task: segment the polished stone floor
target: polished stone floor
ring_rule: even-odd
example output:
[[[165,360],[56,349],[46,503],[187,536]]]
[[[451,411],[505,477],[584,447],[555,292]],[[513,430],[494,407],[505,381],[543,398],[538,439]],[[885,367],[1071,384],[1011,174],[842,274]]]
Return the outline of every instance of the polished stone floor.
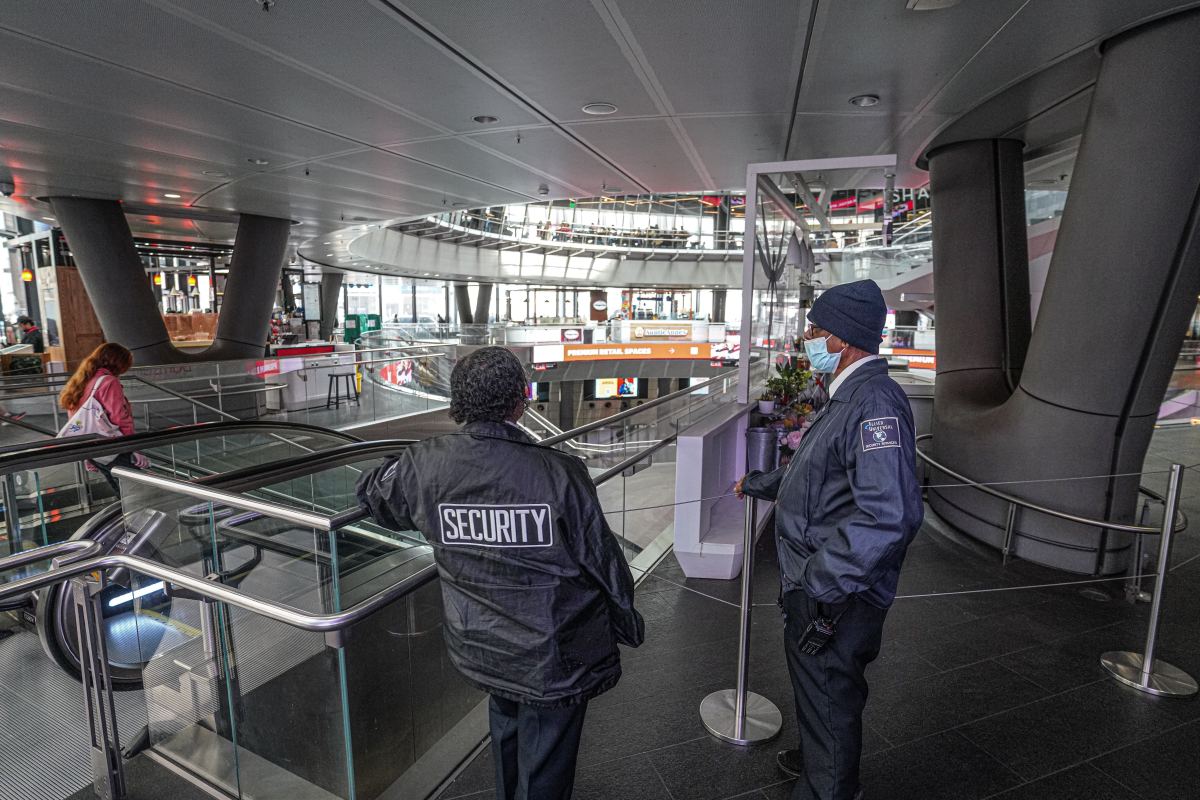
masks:
[[[975,548],[926,526],[911,548],[902,574],[901,595],[940,595],[899,598],[888,615],[882,656],[869,670],[872,691],[865,718],[863,777],[867,800],[1193,800],[1200,796],[1200,699],[1151,698],[1112,681],[1098,665],[1100,653],[1114,649],[1141,650],[1149,606],[1125,603],[1119,582],[1098,585],[1110,596],[1106,602],[1084,596],[1083,585],[1011,589],[1078,579],[1016,560],[1003,567],[996,553]],[[575,797],[584,800],[695,800],[787,798],[793,786],[775,767],[775,751],[797,743],[790,688],[780,646],[782,620],[773,605],[779,580],[770,536],[764,536],[756,551],[755,602],[751,688],[773,700],[784,712],[784,730],[775,742],[743,749],[721,743],[704,732],[697,710],[706,693],[733,685],[737,620],[735,583],[686,580],[670,555],[639,588],[638,604],[647,621],[647,644],[624,652],[625,675],[617,688],[591,703],[581,750]],[[1195,526],[1176,543],[1161,629],[1159,656],[1200,677],[1200,558],[1200,527]],[[1174,461],[1200,462],[1200,434],[1184,428],[1158,432],[1146,469],[1156,471]],[[484,752],[441,798],[493,798],[490,753]],[[1184,509],[1200,521],[1200,472],[1190,472],[1185,483]],[[1146,485],[1162,484],[1163,475],[1147,475]]]

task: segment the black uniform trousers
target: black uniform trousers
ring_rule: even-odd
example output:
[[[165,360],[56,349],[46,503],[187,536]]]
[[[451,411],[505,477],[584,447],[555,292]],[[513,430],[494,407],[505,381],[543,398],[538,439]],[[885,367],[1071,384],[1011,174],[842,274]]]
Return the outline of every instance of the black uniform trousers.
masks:
[[[784,594],[785,650],[794,692],[805,774],[797,781],[791,800],[854,800],[859,790],[859,767],[862,745],[862,715],[869,692],[864,672],[868,664],[878,656],[886,611],[853,596],[843,607],[821,607],[803,592],[794,590]],[[819,616],[834,616],[842,614],[833,637],[817,655],[807,655],[800,652],[799,641],[808,624]]]
[[[571,800],[579,745],[587,705],[586,701],[566,707],[549,709],[516,702],[491,695],[489,706],[493,756],[496,772],[496,795],[499,800]]]

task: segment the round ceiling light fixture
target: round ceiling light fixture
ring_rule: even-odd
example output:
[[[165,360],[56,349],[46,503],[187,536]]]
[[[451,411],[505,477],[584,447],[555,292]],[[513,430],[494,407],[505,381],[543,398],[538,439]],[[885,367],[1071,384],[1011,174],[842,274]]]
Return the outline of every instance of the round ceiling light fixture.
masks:
[[[606,102],[592,102],[584,105],[581,109],[585,114],[600,116],[608,115],[616,113],[618,109],[616,105]]]
[[[247,158],[247,162],[253,165],[258,166],[264,166],[269,165],[270,161],[265,159],[259,158]]]
[[[202,174],[206,176],[218,178],[224,178],[229,176],[229,173],[227,172],[216,170],[205,170]]]
[[[476,123],[483,124],[493,124],[499,121],[497,117],[489,115],[477,115],[472,118]]]
[[[852,105],[861,108],[871,107],[879,104],[880,100],[879,95],[869,94],[864,94],[851,97],[848,102]]]

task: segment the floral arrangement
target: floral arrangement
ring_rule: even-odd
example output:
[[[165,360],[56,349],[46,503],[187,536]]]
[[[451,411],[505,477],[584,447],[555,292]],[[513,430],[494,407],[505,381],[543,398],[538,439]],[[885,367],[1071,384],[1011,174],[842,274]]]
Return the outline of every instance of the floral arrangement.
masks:
[[[780,449],[781,463],[786,463],[798,449],[803,437],[811,424],[809,419],[814,411],[817,392],[813,392],[812,375],[806,361],[794,355],[783,355],[778,358],[775,365],[775,373],[767,381],[763,399],[776,401],[774,413],[769,415],[768,425],[777,431]]]

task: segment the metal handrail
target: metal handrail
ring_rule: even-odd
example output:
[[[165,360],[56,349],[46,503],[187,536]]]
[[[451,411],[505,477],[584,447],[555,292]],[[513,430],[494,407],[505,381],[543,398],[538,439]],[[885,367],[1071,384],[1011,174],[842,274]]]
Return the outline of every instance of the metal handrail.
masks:
[[[16,419],[11,416],[0,417],[0,422],[7,424],[16,426],[52,438],[56,436],[56,432],[26,421],[22,419]]]
[[[651,447],[635,454],[625,459],[602,473],[594,479],[594,485],[599,486],[649,457],[664,447],[676,441],[678,434],[672,434],[656,443]]]
[[[591,431],[608,426],[615,422],[621,421],[674,399],[693,393],[719,380],[727,379],[737,374],[737,370],[731,370],[713,377],[701,383],[690,386],[646,402],[640,405],[594,422],[583,425],[541,441],[542,445],[551,446]]]
[[[241,421],[238,417],[222,410],[202,402],[194,398],[150,380],[139,375],[132,375],[129,377],[154,389],[183,400],[196,406],[205,409],[231,421]]]
[[[233,421],[202,423],[157,431],[149,431],[118,438],[71,437],[44,442],[29,443],[29,449],[7,453],[0,453],[0,474],[17,470],[30,469],[136,451],[143,448],[163,446],[183,441],[191,441],[199,434],[219,435],[249,433],[275,434],[283,432],[316,434],[341,439],[348,443],[358,441],[356,437],[340,432],[301,423],[288,423],[268,421]]]
[[[72,555],[71,561],[99,554],[102,548],[99,541],[87,539],[64,541],[11,555],[0,559],[0,573],[43,561],[53,559],[55,566],[63,556]],[[0,582],[0,591],[7,585]]]
[[[1103,520],[1097,520],[1043,506],[998,490],[962,475],[939,463],[921,450],[918,445],[915,452],[920,459],[935,469],[968,486],[1017,506],[1060,519],[1089,526],[1142,535],[1159,535],[1162,529],[1155,527],[1134,525]],[[1187,528],[1188,520],[1184,512],[1178,511],[1174,531],[1181,532]],[[924,434],[915,438],[916,442],[931,439],[933,434]],[[1143,492],[1154,497],[1147,489]]]
[[[265,516],[324,531],[336,530],[363,517],[362,513],[357,509],[333,515],[322,515],[206,486],[165,477],[126,467],[114,467],[111,474],[124,480],[151,486],[187,496],[261,514]]]
[[[328,633],[346,629],[428,581],[436,574],[436,566],[432,561],[413,574],[344,611],[331,614],[308,614],[288,606],[268,601],[226,586],[141,557],[119,554],[111,554],[74,562],[13,582],[0,585],[0,600],[21,595],[94,572],[120,567],[188,590],[206,599],[225,603],[302,630],[319,633]],[[2,559],[0,563],[1,570],[8,559]]]

